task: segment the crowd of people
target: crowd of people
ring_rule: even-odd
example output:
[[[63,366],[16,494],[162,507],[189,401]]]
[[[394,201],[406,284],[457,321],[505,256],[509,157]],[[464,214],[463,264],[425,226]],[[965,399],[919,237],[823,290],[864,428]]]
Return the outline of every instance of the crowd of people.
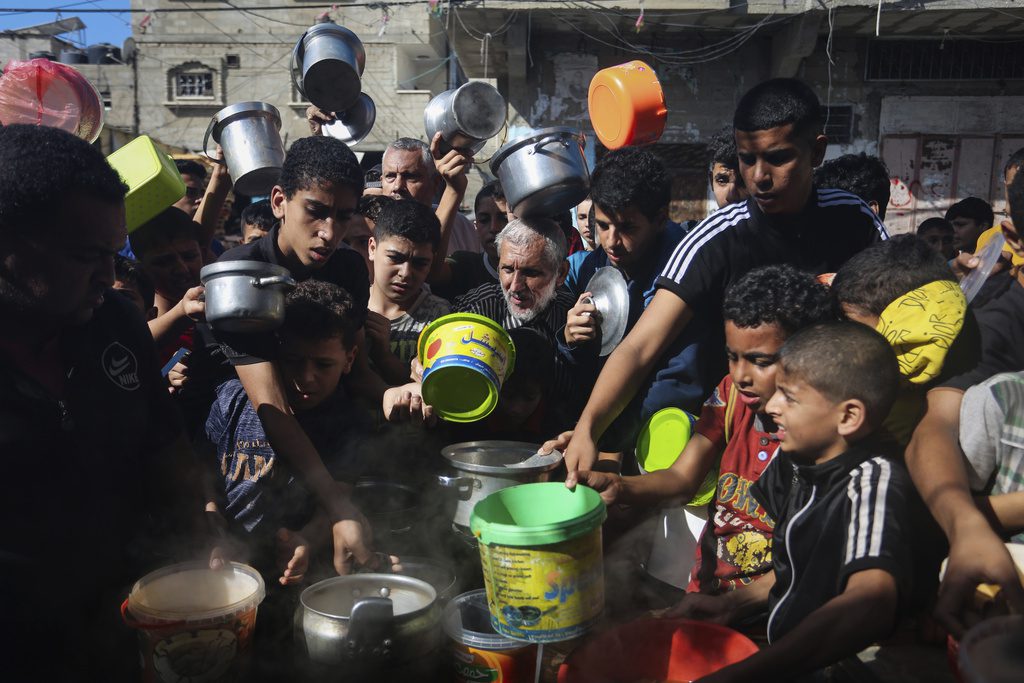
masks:
[[[672,176],[650,148],[629,147],[604,153],[592,170],[589,199],[555,216],[516,216],[495,180],[472,198],[472,221],[461,215],[473,156],[405,136],[388,145],[379,168],[366,172],[346,144],[318,132],[331,114],[310,111],[311,136],[292,143],[272,193],[242,210],[240,244],[226,249],[213,234],[231,185],[230,168],[178,162],[187,193],[181,200],[127,235],[122,181],[94,147],[55,128],[0,126],[0,308],[6,323],[0,342],[0,449],[7,463],[0,514],[11,521],[0,550],[3,620],[21,633],[3,645],[6,663],[41,680],[131,680],[138,666],[117,609],[133,580],[161,565],[202,555],[214,568],[233,558],[255,566],[268,581],[268,601],[307,582],[318,566],[342,574],[401,561],[376,545],[352,489],[363,475],[417,480],[443,444],[480,439],[524,440],[564,451],[566,486],[593,486],[609,506],[649,507],[694,497],[707,480],[715,487],[689,586],[668,612],[766,634],[769,646],[702,681],[780,680],[814,672],[931,615],[956,638],[973,622],[972,597],[978,583],[997,584],[1010,609],[1024,610],[1024,590],[1003,542],[1024,532],[1024,273],[1024,242],[1014,225],[1024,225],[1024,149],[1010,156],[1004,172],[1009,218],[998,222],[989,203],[972,196],[920,224],[915,235],[889,236],[884,225],[891,178],[881,160],[861,153],[828,160],[819,98],[798,79],[773,79],[754,86],[738,101],[732,126],[708,142],[708,183],[719,208],[702,220],[670,221]],[[428,323],[454,311],[486,315],[510,332],[518,357],[494,412],[474,424],[444,424],[422,398],[416,339]],[[233,260],[284,266],[298,284],[287,296],[284,324],[274,332],[225,332],[206,323],[201,267]],[[695,416],[693,436],[670,468],[641,475],[633,454],[639,432],[652,415],[668,406]],[[596,271],[609,265],[622,273],[628,288],[627,334],[610,356],[600,356],[601,319],[587,286]],[[977,254],[1001,232],[1006,248],[978,295],[968,303],[958,281],[980,265]],[[949,556],[940,587],[938,563]]]

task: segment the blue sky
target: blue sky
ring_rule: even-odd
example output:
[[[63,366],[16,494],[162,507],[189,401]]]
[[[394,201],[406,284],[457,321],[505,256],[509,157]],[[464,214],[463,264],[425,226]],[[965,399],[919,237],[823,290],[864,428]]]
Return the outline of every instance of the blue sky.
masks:
[[[61,8],[61,17],[78,16],[86,26],[81,37],[76,32],[62,36],[74,42],[81,42],[85,45],[106,42],[121,46],[124,40],[131,35],[130,21],[140,19],[143,15],[124,13],[76,13],[76,9],[126,9],[130,6],[129,0],[96,0],[72,2],[57,0],[0,0],[1,5],[30,9],[43,9]],[[9,13],[0,12],[0,30],[21,28],[53,21],[59,18],[54,11],[38,11],[34,12]]]

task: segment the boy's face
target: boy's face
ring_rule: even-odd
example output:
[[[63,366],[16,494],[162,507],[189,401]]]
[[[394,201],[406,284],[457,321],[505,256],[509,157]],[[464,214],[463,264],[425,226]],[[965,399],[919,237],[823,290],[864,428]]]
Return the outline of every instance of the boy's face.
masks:
[[[785,340],[785,336],[781,328],[775,323],[762,324],[752,328],[739,327],[731,321],[725,322],[726,347],[730,376],[738,391],[738,398],[752,410],[756,412],[763,412],[768,402],[775,393],[778,353]]]
[[[373,278],[373,266],[369,259],[369,241],[372,236],[372,232],[367,218],[361,214],[355,212],[346,223],[343,242],[363,257],[372,284]]]
[[[813,169],[822,162],[827,146],[827,138],[822,135],[816,136],[813,141],[794,135],[792,123],[777,127],[755,131],[735,131],[740,172],[747,190],[754,198],[761,210],[767,214],[796,214],[804,208],[813,184]]]
[[[190,218],[194,218],[205,192],[205,180],[191,174],[186,173],[180,175],[184,182],[186,189],[186,194],[172,206],[180,209],[188,214]]]
[[[497,412],[508,422],[508,426],[520,426],[537,410],[543,397],[543,388],[538,382],[531,380],[515,381],[511,378],[501,390],[501,399],[498,404]]]
[[[834,403],[799,377],[787,373],[780,366],[776,376],[776,392],[767,404],[767,411],[779,428],[778,433],[782,448],[789,454],[814,462],[822,462],[843,452],[846,446],[842,436],[849,436],[863,425],[863,413],[857,414],[857,406],[863,407],[859,401],[849,400]]]
[[[263,237],[269,233],[265,230],[258,226],[253,224],[245,224],[243,227],[243,244],[249,244]]]
[[[163,297],[171,301],[177,302],[184,296],[188,289],[200,285],[200,272],[203,264],[201,252],[195,239],[181,238],[170,243],[156,246],[147,251],[141,260],[142,266],[153,282],[155,291]]]
[[[495,242],[495,237],[509,223],[506,213],[500,210],[493,197],[484,197],[476,208],[474,223],[479,240],[485,252],[493,259],[497,260],[497,252]]]
[[[296,259],[305,267],[315,269],[323,266],[334,252],[344,236],[344,226],[357,207],[358,197],[351,187],[327,182],[310,188],[297,190],[291,198],[287,198],[280,185],[273,188],[270,201],[275,216],[281,221],[278,244],[284,254]]]
[[[976,220],[964,216],[960,216],[950,220],[954,229],[954,246],[957,250],[970,252],[973,253],[976,247],[978,238],[987,227],[979,224]]]
[[[287,389],[290,405],[296,410],[308,410],[318,406],[333,395],[342,377],[350,371],[356,349],[346,349],[340,336],[323,339],[308,339],[285,334],[281,340],[281,365]]]
[[[721,208],[746,199],[748,194],[737,171],[719,162],[715,162],[710,169],[710,181],[717,206]]]
[[[369,241],[369,258],[373,264],[374,286],[389,300],[398,304],[411,303],[419,295],[433,260],[433,247],[430,243],[416,244],[407,239],[399,237],[387,237],[378,243],[376,239],[371,237]]]
[[[595,242],[593,232],[593,226],[590,225],[589,214],[592,204],[591,200],[587,199],[575,207],[576,219],[579,231],[583,239],[591,249],[595,246]]]
[[[664,228],[664,223],[667,216],[666,210],[662,209],[654,221],[649,220],[636,206],[631,205],[619,213],[607,212],[599,206],[595,206],[595,225],[601,245],[605,251],[611,264],[628,273],[634,271],[651,257],[654,244]]]
[[[917,235],[937,252],[943,255],[944,259],[951,260],[956,254],[954,232],[938,228],[921,231]]]

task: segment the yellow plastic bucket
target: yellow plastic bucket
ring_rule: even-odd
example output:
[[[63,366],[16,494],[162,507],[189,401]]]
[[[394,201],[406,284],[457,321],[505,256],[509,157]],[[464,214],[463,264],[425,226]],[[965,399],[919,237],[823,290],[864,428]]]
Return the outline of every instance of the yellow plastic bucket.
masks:
[[[561,482],[527,484],[503,489],[488,496],[477,504],[471,517],[471,531],[478,539],[491,623],[497,633],[513,639],[541,643],[569,640],[585,633],[599,619],[604,607],[601,525],[606,517],[605,506],[597,492],[582,485],[571,491]]]
[[[515,348],[510,336],[498,323],[484,316],[467,313],[454,313],[436,319],[423,329],[418,340],[418,354],[423,367],[422,393],[425,402],[432,406],[439,416],[451,422],[472,422],[488,416],[497,404],[502,384],[513,371],[515,360]]]
[[[126,226],[129,234],[147,222],[182,198],[187,190],[173,160],[159,149],[148,136],[141,135],[106,157],[107,161],[118,173],[129,189],[125,198]]]

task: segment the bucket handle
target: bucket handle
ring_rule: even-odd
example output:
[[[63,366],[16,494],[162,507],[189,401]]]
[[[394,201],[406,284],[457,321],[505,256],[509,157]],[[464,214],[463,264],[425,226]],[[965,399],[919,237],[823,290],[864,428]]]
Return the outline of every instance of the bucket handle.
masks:
[[[203,149],[204,155],[217,164],[225,165],[226,163],[222,156],[221,158],[217,158],[210,154],[208,147],[208,141],[216,125],[219,121],[216,114],[212,117],[204,136]]]
[[[126,598],[121,605],[120,610],[122,618],[125,624],[132,628],[140,630],[156,631],[171,630],[178,629],[187,622],[184,621],[171,622],[164,624],[146,624],[138,621],[131,617],[128,609],[130,600]]]
[[[300,94],[304,97],[306,97],[303,87],[302,79],[297,76],[302,70],[302,60],[304,56],[304,41],[308,31],[302,34],[292,51],[292,55],[290,72],[292,83]]]
[[[553,142],[560,142],[564,148],[569,148],[569,141],[564,133],[559,133],[546,136],[537,141],[527,152],[532,155],[537,153],[545,146]]]
[[[277,276],[257,277],[251,278],[251,285],[255,288],[260,289],[277,285],[282,285],[289,289],[296,287],[296,281],[291,277],[287,275],[275,275]]]

